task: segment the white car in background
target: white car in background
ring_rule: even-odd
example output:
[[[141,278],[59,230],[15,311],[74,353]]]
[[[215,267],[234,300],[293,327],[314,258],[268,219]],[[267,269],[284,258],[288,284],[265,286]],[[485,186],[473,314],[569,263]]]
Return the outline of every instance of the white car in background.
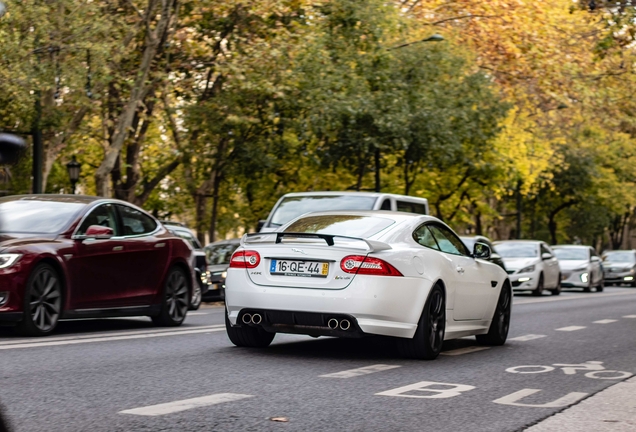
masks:
[[[577,245],[554,245],[552,249],[559,262],[562,275],[561,280],[561,284],[563,288],[581,288],[586,292],[591,292],[594,287],[598,293],[604,290],[604,280],[603,269],[601,263],[601,259],[593,248],[589,246]]]
[[[541,296],[544,290],[548,290],[554,295],[559,295],[561,291],[561,272],[558,261],[550,247],[545,242],[533,240],[507,240],[493,243],[502,258],[510,278],[513,290],[522,291],[532,291],[532,295]]]
[[[276,333],[295,333],[313,336],[360,337],[367,335],[395,336],[401,353],[410,358],[433,359],[439,354],[444,340],[473,335],[482,343],[497,345],[505,343],[509,327],[512,293],[506,272],[488,260],[491,251],[487,245],[477,243],[471,252],[449,227],[434,217],[386,211],[316,212],[299,217],[276,232],[245,235],[231,259],[226,282],[226,325],[229,339],[237,346],[262,347],[270,344]]]

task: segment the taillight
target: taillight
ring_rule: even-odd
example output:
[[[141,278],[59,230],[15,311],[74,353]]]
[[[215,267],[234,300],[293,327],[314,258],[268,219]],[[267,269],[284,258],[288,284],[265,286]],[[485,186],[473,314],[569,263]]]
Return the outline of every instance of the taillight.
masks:
[[[340,264],[342,270],[347,273],[365,275],[396,276],[403,276],[400,271],[387,262],[377,258],[363,256],[361,255],[351,255],[343,258]]]
[[[230,268],[254,268],[258,266],[261,259],[257,251],[245,250],[243,251],[238,251],[233,254],[230,261]]]

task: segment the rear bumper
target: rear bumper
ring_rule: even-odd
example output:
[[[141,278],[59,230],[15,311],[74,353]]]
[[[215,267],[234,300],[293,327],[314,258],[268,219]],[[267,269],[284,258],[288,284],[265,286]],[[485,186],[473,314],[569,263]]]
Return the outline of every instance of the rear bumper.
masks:
[[[363,334],[373,334],[409,338],[413,337],[427,297],[433,282],[421,278],[370,276],[358,276],[344,289],[323,289],[285,288],[255,285],[249,278],[246,271],[242,269],[229,269],[226,283],[225,302],[231,324],[236,325],[243,310],[252,310],[324,314],[325,316],[342,315],[350,316],[356,322],[359,329]],[[312,334],[311,332],[294,331],[295,333]]]

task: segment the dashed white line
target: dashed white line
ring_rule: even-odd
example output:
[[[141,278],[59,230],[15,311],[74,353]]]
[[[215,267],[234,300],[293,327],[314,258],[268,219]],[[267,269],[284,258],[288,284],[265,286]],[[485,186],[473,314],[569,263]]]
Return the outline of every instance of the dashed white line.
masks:
[[[592,323],[601,324],[606,324],[616,322],[618,321],[614,319],[606,319],[602,320],[595,321]]]
[[[220,393],[211,395],[183,400],[143,407],[125,410],[118,412],[121,414],[130,414],[146,416],[159,416],[183,411],[196,408],[214,405],[222,403],[230,402],[253,397],[252,395],[225,393]]]
[[[555,330],[558,331],[566,331],[566,332],[579,330],[587,328],[584,326],[567,326],[569,327],[565,327],[561,328]]]
[[[187,335],[192,334],[218,332],[219,331],[225,331],[225,327],[221,328],[206,328],[193,330],[173,331],[158,333],[147,333],[143,334],[102,337],[66,340],[40,342],[24,343],[0,346],[0,350],[18,349],[25,348],[31,348],[66,345],[70,345],[88,343],[113,341],[148,338],[170,336]]]
[[[472,347],[468,347],[451,350],[439,353],[442,355],[454,356],[467,354],[480,351],[489,349],[489,347],[477,346],[470,346]]]
[[[322,375],[319,377],[336,378],[350,378],[369,374],[388,370],[401,367],[402,366],[396,365],[390,365],[379,364],[355,369],[347,370],[339,372]]]
[[[527,335],[519,336],[517,337],[508,339],[508,341],[528,341],[546,337],[546,335],[529,334]]]
[[[623,316],[623,318],[636,318],[636,315],[625,315],[627,316]]]
[[[188,312],[187,316],[195,316],[204,315],[208,315],[208,313],[206,312]]]

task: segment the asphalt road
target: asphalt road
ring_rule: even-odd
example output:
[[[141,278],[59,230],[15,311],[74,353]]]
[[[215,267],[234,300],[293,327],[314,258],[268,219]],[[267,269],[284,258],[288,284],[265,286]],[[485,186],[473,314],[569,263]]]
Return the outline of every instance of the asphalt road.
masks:
[[[15,431],[322,431],[342,430],[353,431],[519,431],[636,373],[636,288],[607,288],[605,293],[565,293],[558,297],[516,295],[509,341],[504,347],[480,348],[471,337],[445,343],[443,354],[436,361],[416,361],[399,358],[390,339],[374,338],[355,340],[278,335],[270,347],[263,350],[236,348],[228,341],[223,324],[223,307],[208,307],[189,315],[185,324],[177,329],[153,328],[148,319],[117,319],[64,322],[57,333],[49,338],[27,339],[15,337],[8,329],[0,329],[0,399]]]

